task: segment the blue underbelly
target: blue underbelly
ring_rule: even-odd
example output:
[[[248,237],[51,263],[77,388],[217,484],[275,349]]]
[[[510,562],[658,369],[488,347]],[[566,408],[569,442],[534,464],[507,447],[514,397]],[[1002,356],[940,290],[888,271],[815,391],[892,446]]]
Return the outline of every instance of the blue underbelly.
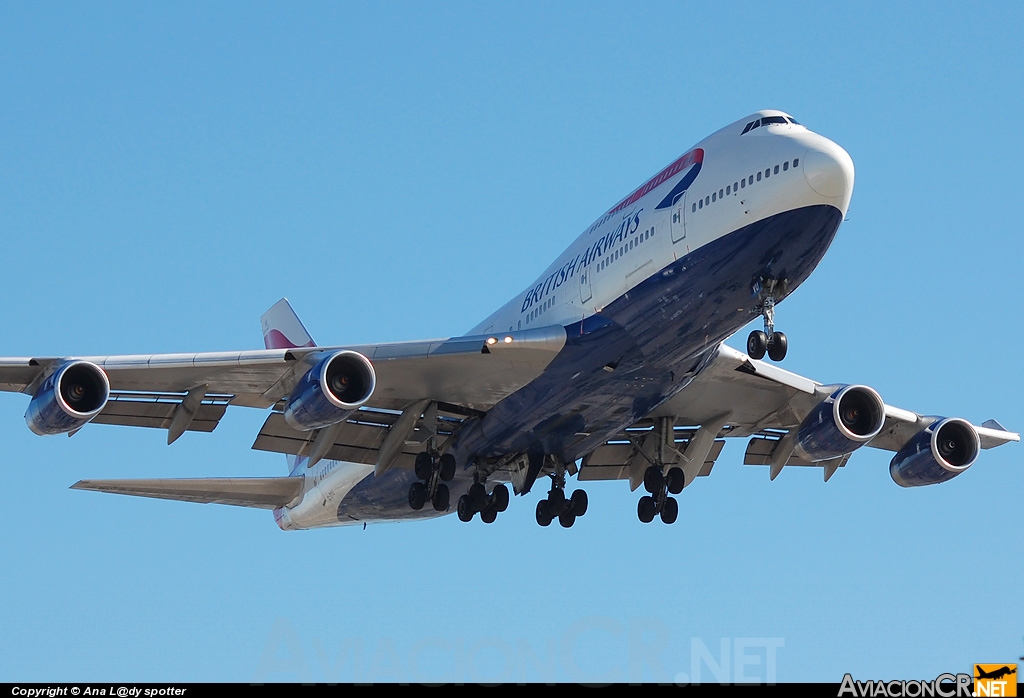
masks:
[[[686,385],[704,354],[750,321],[749,310],[759,303],[751,288],[759,278],[788,279],[787,287],[775,295],[778,302],[805,280],[821,259],[841,224],[841,211],[824,205],[788,211],[739,229],[696,250],[670,264],[604,308],[601,313],[567,327],[567,345],[537,379],[493,407],[475,429],[469,429],[456,444],[455,453],[461,464],[473,456],[488,457],[532,450],[556,455],[567,462],[580,458],[615,433],[643,417]]]

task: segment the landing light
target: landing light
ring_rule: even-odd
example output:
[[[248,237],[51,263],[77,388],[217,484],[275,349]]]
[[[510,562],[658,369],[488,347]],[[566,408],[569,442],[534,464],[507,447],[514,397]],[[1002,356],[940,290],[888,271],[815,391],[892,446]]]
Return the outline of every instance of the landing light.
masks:
[[[496,344],[498,340],[494,337],[491,337],[486,340],[486,344],[491,345],[492,345]]]
[[[504,338],[504,342],[507,344],[509,344],[513,342],[513,338],[511,336],[507,336]]]

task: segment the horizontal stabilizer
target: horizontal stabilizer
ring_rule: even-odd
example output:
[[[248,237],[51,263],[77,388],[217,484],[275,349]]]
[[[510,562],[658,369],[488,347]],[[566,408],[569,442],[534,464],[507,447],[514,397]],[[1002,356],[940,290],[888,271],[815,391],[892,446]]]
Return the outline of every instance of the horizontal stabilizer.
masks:
[[[205,478],[82,480],[74,484],[71,488],[137,496],[204,503],[214,503],[257,508],[270,509],[287,505],[302,495],[303,477],[270,477],[266,478]]]

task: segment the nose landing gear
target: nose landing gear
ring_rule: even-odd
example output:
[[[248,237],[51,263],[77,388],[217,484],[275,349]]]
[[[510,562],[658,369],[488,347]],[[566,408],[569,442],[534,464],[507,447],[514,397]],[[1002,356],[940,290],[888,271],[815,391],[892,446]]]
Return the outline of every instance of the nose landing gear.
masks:
[[[785,334],[774,330],[775,298],[775,290],[785,283],[785,280],[769,279],[761,279],[755,285],[761,300],[760,305],[753,311],[761,314],[764,321],[764,330],[755,330],[748,335],[747,346],[747,354],[754,359],[761,359],[767,354],[772,361],[780,362],[784,359],[788,350],[788,340]]]

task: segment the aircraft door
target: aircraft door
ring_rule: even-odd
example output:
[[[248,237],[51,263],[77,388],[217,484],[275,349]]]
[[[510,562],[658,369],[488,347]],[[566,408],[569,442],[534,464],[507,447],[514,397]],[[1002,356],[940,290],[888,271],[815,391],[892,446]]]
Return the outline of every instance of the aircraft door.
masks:
[[[679,242],[685,239],[686,232],[685,227],[685,219],[686,191],[684,191],[681,197],[673,206],[671,210],[671,235],[673,243]]]
[[[591,270],[590,269],[590,265],[586,265],[578,275],[580,286],[580,294],[581,302],[586,303],[592,298],[592,293],[590,279]]]

